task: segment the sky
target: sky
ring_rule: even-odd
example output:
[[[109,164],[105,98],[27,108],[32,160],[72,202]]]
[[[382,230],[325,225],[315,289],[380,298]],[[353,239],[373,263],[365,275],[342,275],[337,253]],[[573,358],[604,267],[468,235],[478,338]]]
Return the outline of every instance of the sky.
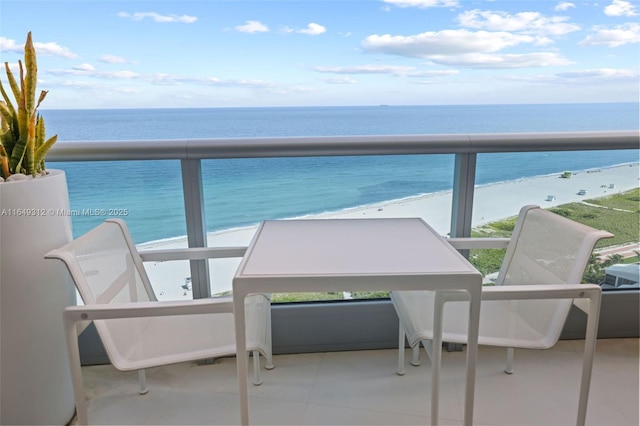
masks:
[[[73,0],[61,1],[1,0],[0,5],[0,60],[16,71],[28,31],[32,32],[38,60],[38,89],[50,91],[41,109],[233,107],[491,104],[625,102],[639,101],[640,33],[640,2],[621,0],[576,1],[472,0],[265,0],[135,1]]]

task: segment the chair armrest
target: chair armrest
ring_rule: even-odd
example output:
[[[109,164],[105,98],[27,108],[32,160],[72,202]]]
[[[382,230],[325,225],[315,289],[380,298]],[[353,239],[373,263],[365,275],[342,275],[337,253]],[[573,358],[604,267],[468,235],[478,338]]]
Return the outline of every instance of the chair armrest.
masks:
[[[498,286],[487,286],[482,288],[482,300],[513,300],[536,299],[581,299],[585,298],[592,299],[601,297],[602,290],[600,286],[592,284],[566,284],[548,285],[520,285]]]
[[[584,312],[588,314],[589,312],[589,305],[588,301],[583,298],[577,298],[573,300],[573,304],[578,308]],[[602,288],[598,285],[592,284],[580,284],[583,285],[596,286],[600,288],[600,289]]]
[[[230,258],[243,257],[248,247],[213,247],[211,248],[196,248],[176,249],[144,250],[138,252],[143,261],[161,261],[184,260],[190,260],[216,258]]]
[[[233,307],[232,298],[226,296],[225,298],[207,299],[201,299],[185,301],[173,301],[126,303],[93,305],[75,306],[65,307],[64,314],[65,321],[89,321],[107,319],[144,317],[199,314],[222,313],[233,313]]]
[[[509,238],[450,238],[446,240],[455,248],[459,250],[464,249],[503,249],[507,247],[510,240]]]
[[[589,307],[585,299],[593,300],[595,298],[600,299],[602,291],[600,286],[593,284],[566,284],[550,285],[545,284],[541,285],[520,285],[498,286],[483,286],[481,295],[482,301],[501,300],[524,300],[528,299],[532,300],[547,299],[579,299],[574,301],[574,304],[585,313],[589,313]],[[468,292],[461,290],[447,290],[439,292],[442,302],[468,301],[469,297]]]

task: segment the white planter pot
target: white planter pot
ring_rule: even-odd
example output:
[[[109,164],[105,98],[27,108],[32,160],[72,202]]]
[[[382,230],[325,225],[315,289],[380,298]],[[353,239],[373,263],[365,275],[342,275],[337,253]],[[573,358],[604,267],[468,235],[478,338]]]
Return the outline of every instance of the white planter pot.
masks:
[[[75,289],[62,263],[44,259],[45,253],[70,241],[72,237],[70,216],[66,213],[70,209],[65,173],[59,170],[52,170],[47,176],[25,181],[0,183],[0,424],[67,424],[73,416],[75,409],[61,314],[65,306],[75,304]]]

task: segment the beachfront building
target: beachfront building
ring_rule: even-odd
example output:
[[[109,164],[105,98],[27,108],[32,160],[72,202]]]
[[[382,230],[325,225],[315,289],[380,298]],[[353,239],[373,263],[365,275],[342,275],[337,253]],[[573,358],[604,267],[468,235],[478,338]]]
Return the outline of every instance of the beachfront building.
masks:
[[[640,288],[640,264],[618,264],[605,268],[605,282],[601,285],[603,289],[636,289]]]

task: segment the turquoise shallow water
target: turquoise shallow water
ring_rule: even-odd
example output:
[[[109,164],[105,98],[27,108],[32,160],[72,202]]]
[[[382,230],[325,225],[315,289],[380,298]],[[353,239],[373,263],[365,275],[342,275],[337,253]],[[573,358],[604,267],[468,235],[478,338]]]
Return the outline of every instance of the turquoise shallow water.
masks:
[[[364,107],[193,109],[99,110],[51,110],[43,112],[49,134],[58,134],[61,141],[300,136],[528,132],[638,129],[638,104],[605,104]],[[267,218],[281,218],[341,209],[420,194],[450,189],[452,184],[453,155],[434,155],[430,156],[406,156],[287,158],[202,161],[208,231],[250,225]],[[186,234],[179,161],[127,162],[48,163],[50,168],[61,168],[67,172],[72,209],[127,210],[126,219],[137,242],[175,237]],[[574,153],[552,152],[479,155],[477,183],[483,184],[571,170],[582,170],[638,161],[638,152],[593,151]],[[102,216],[73,216],[74,235],[78,236],[106,218]]]

